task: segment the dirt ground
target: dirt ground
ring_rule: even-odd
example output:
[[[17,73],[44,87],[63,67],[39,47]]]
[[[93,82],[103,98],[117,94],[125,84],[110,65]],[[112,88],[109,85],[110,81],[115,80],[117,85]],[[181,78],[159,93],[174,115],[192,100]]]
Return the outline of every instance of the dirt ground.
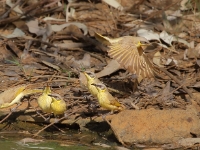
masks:
[[[11,120],[37,123],[46,122],[47,115],[38,107],[37,99],[42,93],[23,94],[24,91],[37,89],[41,90],[50,85],[52,94],[64,100],[67,106],[66,114],[67,118],[60,116],[59,123],[70,125],[76,123],[80,131],[91,130],[88,126],[91,122],[101,123],[107,121],[119,142],[126,147],[142,144],[160,144],[164,150],[167,143],[171,145],[171,149],[179,147],[195,148],[199,146],[199,109],[200,100],[199,96],[200,80],[199,70],[200,62],[200,41],[199,37],[200,29],[200,2],[196,0],[189,1],[181,0],[148,1],[144,0],[110,0],[110,4],[105,1],[85,1],[77,0],[67,1],[61,0],[25,1],[21,0],[15,1],[1,0],[0,5],[0,79],[1,83],[0,108],[1,123],[5,123]],[[101,82],[105,84],[111,94],[125,107],[125,111],[107,114],[111,111],[101,107],[96,97],[92,96],[87,87],[87,81],[83,73],[85,71],[94,72]],[[138,58],[133,59],[129,49],[135,41],[125,42],[124,47],[114,54],[111,53],[112,49],[107,43],[110,39],[115,39],[126,36],[132,36],[146,39],[141,58],[149,60],[152,65],[148,68],[143,68],[139,75],[135,66],[144,67],[146,62],[142,64]],[[156,71],[155,76],[141,75],[147,73],[152,68]],[[49,126],[55,124],[55,118],[52,113]],[[108,41],[101,41],[106,37],[110,37]],[[180,140],[190,138],[189,142]],[[3,105],[12,105],[3,109]],[[21,100],[21,105],[15,107]],[[97,34],[104,37],[99,39]],[[22,94],[21,98],[17,94]]]

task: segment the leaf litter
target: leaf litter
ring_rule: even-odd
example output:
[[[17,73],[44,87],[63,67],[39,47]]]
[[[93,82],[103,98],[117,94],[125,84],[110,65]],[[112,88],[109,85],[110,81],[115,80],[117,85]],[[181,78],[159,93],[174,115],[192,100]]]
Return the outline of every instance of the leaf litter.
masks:
[[[93,97],[87,97],[90,95],[84,85],[86,85],[87,80],[81,75],[83,71],[88,70],[95,72],[97,77],[109,88],[113,96],[118,98],[120,103],[126,106],[126,109],[136,111],[152,109],[159,110],[186,110],[188,106],[193,105],[199,112],[199,80],[199,37],[198,33],[200,24],[199,15],[199,9],[196,2],[173,0],[171,4],[166,1],[162,2],[162,4],[158,1],[138,1],[133,3],[131,0],[111,1],[88,1],[84,2],[80,1],[75,1],[66,3],[63,1],[36,1],[31,2],[15,1],[0,2],[3,4],[0,8],[0,38],[1,84],[0,104],[12,103],[11,107],[0,109],[5,113],[1,117],[4,123],[9,117],[3,119],[5,115],[10,113],[10,108],[17,106],[11,101],[15,102],[17,89],[23,85],[29,86],[33,89],[41,90],[46,86],[50,85],[54,94],[59,96],[64,99],[68,107],[66,114],[68,114],[68,118],[62,118],[60,123],[70,124],[76,122],[81,130],[88,130],[87,126],[90,122],[89,117],[97,122],[101,122],[102,118],[97,114],[103,111],[99,106],[98,101]],[[112,59],[108,56],[108,52],[109,48],[98,42],[94,36],[97,33],[113,38],[118,38],[126,35],[145,37],[150,43],[145,47],[145,52],[153,63],[161,68],[158,76],[154,79],[145,79],[135,88],[137,75],[130,75],[116,60]],[[27,116],[27,121],[36,120],[33,122],[38,122],[36,110],[38,109],[36,101],[38,94],[20,96],[16,101],[22,103],[22,106],[17,107],[12,113],[18,112],[23,109],[25,103],[29,100],[31,106],[26,110],[24,114],[17,117]],[[111,123],[111,127],[117,138],[124,146],[129,145],[119,138],[118,132],[114,131],[116,125]],[[35,112],[35,116],[28,115],[29,111]],[[141,112],[136,119],[143,117]],[[112,114],[107,121],[112,120]],[[189,138],[188,134],[183,138]],[[184,145],[182,140],[180,146]],[[194,144],[189,145],[191,148]]]

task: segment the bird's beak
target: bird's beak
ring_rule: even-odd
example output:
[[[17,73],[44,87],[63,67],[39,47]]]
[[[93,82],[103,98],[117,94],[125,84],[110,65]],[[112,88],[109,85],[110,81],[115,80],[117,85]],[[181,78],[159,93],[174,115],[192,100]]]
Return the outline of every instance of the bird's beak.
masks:
[[[139,41],[136,45],[138,47],[151,45],[149,44],[144,44]]]
[[[82,70],[79,72],[85,74],[85,71]]]

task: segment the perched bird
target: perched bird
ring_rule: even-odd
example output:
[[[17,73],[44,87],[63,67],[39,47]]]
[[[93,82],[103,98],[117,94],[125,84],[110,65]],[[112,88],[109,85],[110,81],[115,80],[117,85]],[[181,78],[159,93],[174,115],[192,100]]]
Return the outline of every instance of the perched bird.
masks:
[[[119,103],[108,91],[107,87],[103,84],[102,83],[99,83],[95,84],[91,84],[95,86],[98,91],[97,98],[100,105],[100,106],[104,108],[113,111],[111,112],[118,110],[116,111],[120,111],[124,109],[124,106]]]
[[[22,85],[14,87],[8,89],[8,90],[5,91],[0,94],[0,108],[4,108],[9,107],[15,104],[19,104],[21,103],[21,99],[25,96],[37,93],[42,93],[43,90],[39,89],[27,89],[28,85]]]
[[[66,112],[66,106],[67,108],[65,101],[61,99],[57,100],[56,98],[52,97],[52,102],[50,106],[51,106],[51,109],[55,116],[58,115],[64,114],[65,110]]]
[[[42,110],[42,111],[47,113],[51,113],[52,111],[50,106],[52,102],[52,97],[48,95],[51,94],[51,90],[49,86],[48,86],[46,87],[45,88],[42,94],[37,100],[39,106]]]
[[[102,82],[96,77],[94,72],[89,71],[85,71],[84,74],[86,76],[87,80],[87,87],[90,93],[95,97],[97,97],[98,92],[97,88],[93,85],[91,84],[97,84]]]
[[[150,78],[154,77],[154,68],[153,63],[150,62],[144,51],[142,47],[145,44],[141,44],[140,40],[141,41],[148,42],[145,38],[140,37],[126,36],[114,39],[111,39],[107,37],[105,37],[97,33],[96,32],[95,36],[97,40],[106,45],[109,47],[108,54],[111,58],[115,59],[120,65],[126,69],[131,73],[136,74],[138,77],[138,82],[140,83],[142,79],[146,78]]]

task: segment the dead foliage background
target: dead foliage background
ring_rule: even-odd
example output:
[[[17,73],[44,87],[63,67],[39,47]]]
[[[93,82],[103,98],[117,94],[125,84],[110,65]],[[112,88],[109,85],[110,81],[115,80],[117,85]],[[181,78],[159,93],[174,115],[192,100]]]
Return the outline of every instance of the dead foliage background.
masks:
[[[1,91],[4,91],[15,86],[25,84],[31,85],[32,88],[43,88],[47,85],[51,86],[53,92],[59,94],[66,102],[68,107],[67,112],[70,116],[71,122],[89,117],[96,117],[102,111],[95,99],[89,100],[86,98],[89,94],[81,81],[80,71],[89,70],[96,72],[98,77],[109,87],[117,90],[121,92],[111,92],[128,109],[146,109],[152,107],[158,109],[170,109],[178,108],[185,109],[187,105],[191,102],[187,91],[183,89],[184,85],[196,98],[197,104],[199,101],[200,75],[199,77],[200,55],[199,46],[200,20],[199,14],[200,8],[200,3],[196,0],[191,1],[179,0],[150,1],[142,0],[121,0],[111,3],[104,1],[85,1],[73,0],[69,2],[57,0],[30,1],[18,0],[16,1],[0,0],[0,62],[1,67],[0,71]],[[107,54],[107,47],[98,42],[94,37],[95,32],[113,38],[129,35],[144,37],[151,42],[145,50],[152,62],[156,65],[168,71],[172,77],[161,71],[159,75],[156,79],[144,79],[138,87],[138,91],[132,91],[135,76],[130,74],[111,60]],[[27,108],[19,107],[16,109],[37,115],[35,112],[37,95],[26,97],[22,100],[25,107],[27,100],[31,101],[32,106]],[[10,110],[6,108],[0,111],[8,113]]]

